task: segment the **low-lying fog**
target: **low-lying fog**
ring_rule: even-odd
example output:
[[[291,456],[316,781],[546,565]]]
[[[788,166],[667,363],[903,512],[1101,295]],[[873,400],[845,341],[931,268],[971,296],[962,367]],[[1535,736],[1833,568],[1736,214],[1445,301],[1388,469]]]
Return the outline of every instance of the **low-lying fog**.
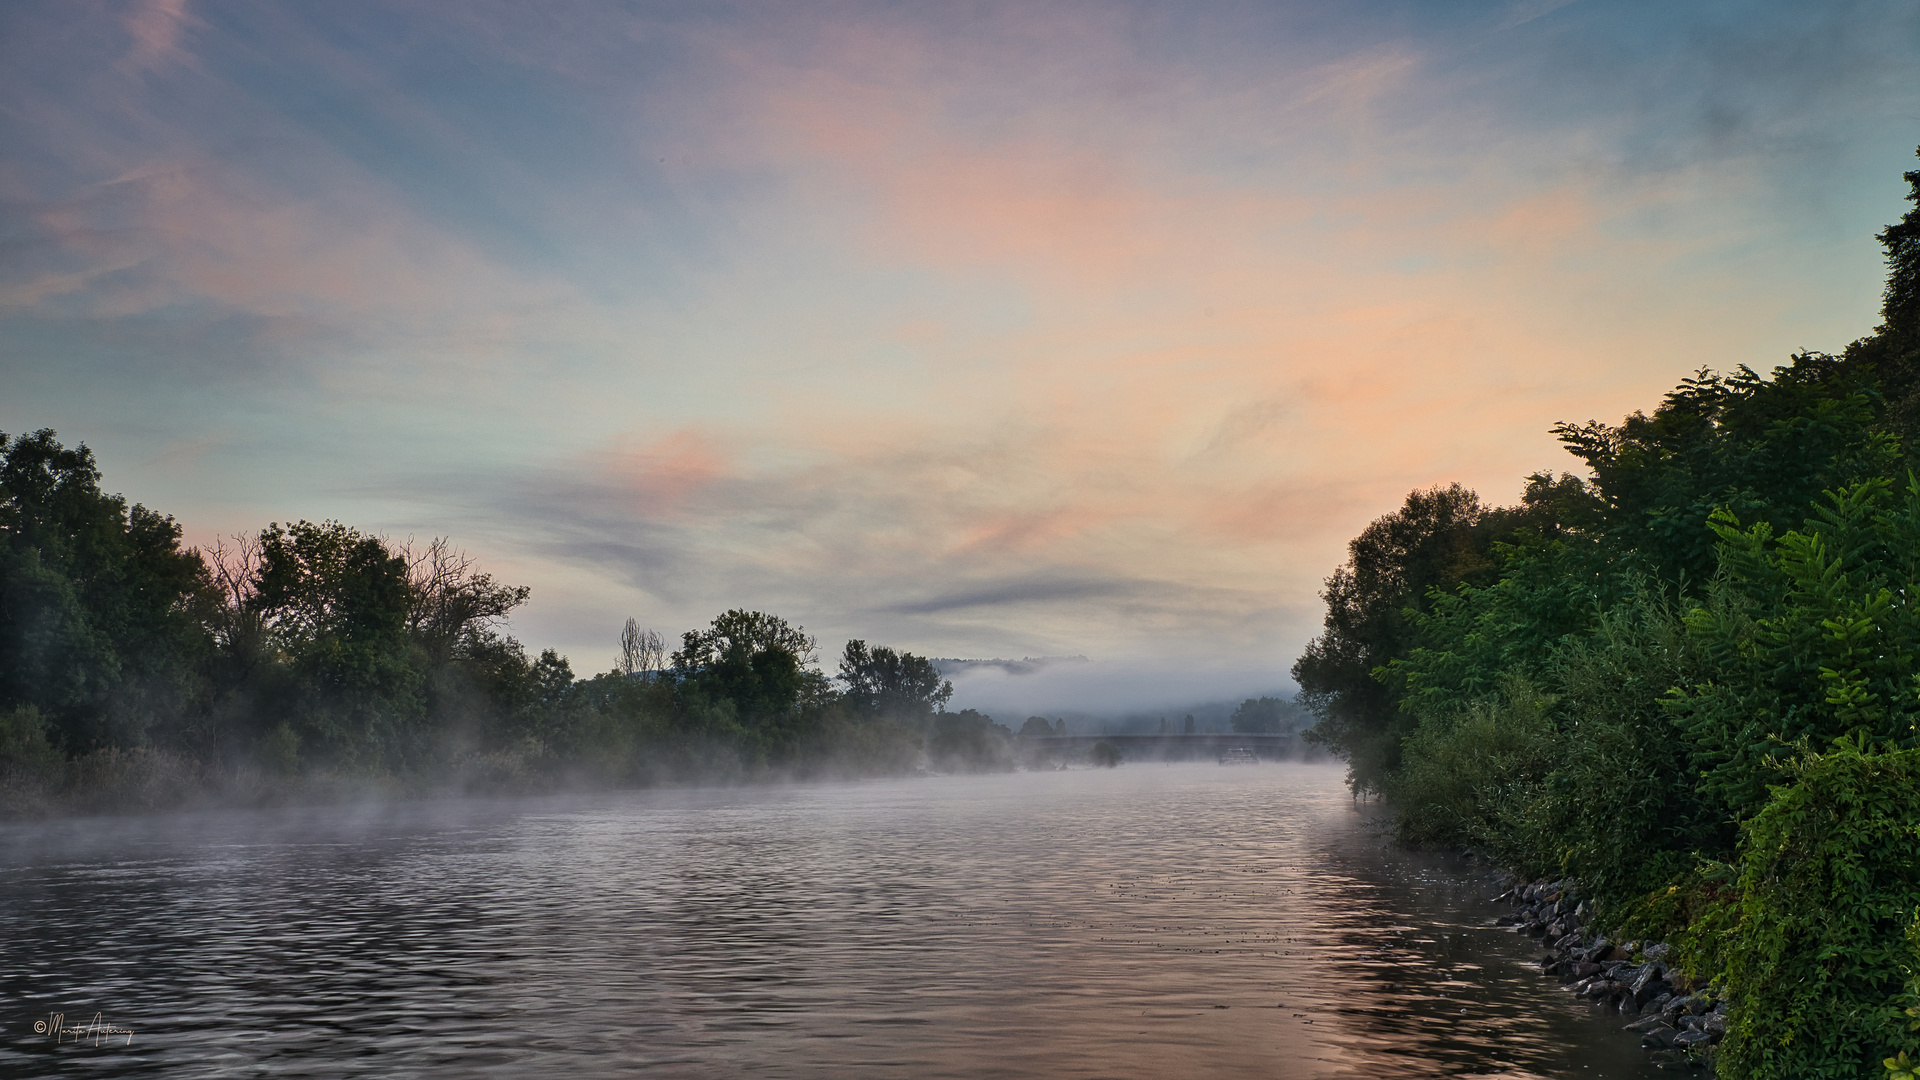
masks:
[[[1002,663],[936,661],[956,689],[949,709],[975,709],[1016,728],[1027,715],[1064,716],[1074,720],[1115,721],[1166,714],[1176,718],[1190,712],[1204,720],[1210,712],[1228,712],[1245,699],[1265,696],[1292,698],[1296,688],[1274,669],[1215,669],[1167,663],[1112,662],[1075,657],[1016,658]]]

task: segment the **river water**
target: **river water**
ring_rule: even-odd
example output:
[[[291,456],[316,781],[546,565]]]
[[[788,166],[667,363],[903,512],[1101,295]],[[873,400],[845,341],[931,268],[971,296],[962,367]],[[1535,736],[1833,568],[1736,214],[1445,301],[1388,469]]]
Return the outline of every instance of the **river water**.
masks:
[[[1539,946],[1493,927],[1495,883],[1485,867],[1386,847],[1330,766],[1127,765],[1117,769],[810,786],[208,813],[5,825],[0,836],[0,1074],[24,1076],[707,1077],[1654,1077],[1634,1039],[1527,967]],[[95,1019],[126,1034],[65,1042],[33,1029],[57,1014],[68,1031]]]

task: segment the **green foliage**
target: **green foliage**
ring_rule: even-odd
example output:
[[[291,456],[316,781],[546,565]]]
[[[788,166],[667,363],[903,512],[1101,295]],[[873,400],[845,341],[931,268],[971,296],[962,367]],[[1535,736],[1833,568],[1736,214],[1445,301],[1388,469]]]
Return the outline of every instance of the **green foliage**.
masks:
[[[1866,1077],[1889,1051],[1920,1050],[1901,1007],[1903,993],[1920,973],[1920,958],[1905,932],[1920,901],[1920,750],[1875,751],[1867,739],[1839,739],[1828,752],[1804,754],[1787,770],[1771,801],[1746,825],[1738,886],[1737,919],[1726,947],[1724,986],[1733,1006],[1718,1071],[1732,1080]]]
[[[1920,864],[1915,771],[1920,738],[1920,489],[1913,453],[1920,436],[1920,171],[1907,174],[1916,208],[1880,235],[1890,268],[1880,327],[1839,356],[1804,352],[1770,372],[1696,373],[1647,414],[1554,429],[1591,479],[1532,477],[1521,507],[1489,509],[1458,487],[1419,493],[1352,542],[1349,561],[1327,580],[1327,626],[1294,667],[1306,701],[1320,718],[1315,738],[1348,759],[1353,786],[1392,794],[1406,838],[1472,844],[1527,872],[1577,877],[1606,929],[1666,939],[1689,977],[1722,981],[1736,1007],[1720,1070],[1738,1077],[1897,1076],[1913,1072]]]
[[[23,772],[35,775],[48,775],[56,771],[64,758],[57,748],[47,740],[47,725],[36,708],[29,705],[0,711],[0,770]]]
[[[1669,707],[1690,741],[1694,768],[1703,776],[1702,789],[1733,820],[1752,816],[1767,800],[1778,770],[1806,741],[1818,746],[1842,734],[1860,734],[1879,746],[1916,746],[1920,716],[1920,605],[1915,604],[1915,586],[1920,583],[1920,484],[1910,474],[1903,497],[1893,499],[1889,480],[1873,478],[1826,495],[1802,529],[1774,538],[1764,522],[1742,531],[1731,514],[1720,513],[1710,523],[1720,538],[1723,575],[1716,581],[1711,601],[1688,612],[1687,627],[1709,659],[1710,680],[1675,688]]]
[[[1849,368],[1877,375],[1881,391],[1886,397],[1887,428],[1902,438],[1909,447],[1920,446],[1920,170],[1903,174],[1910,187],[1907,199],[1916,206],[1877,236],[1885,251],[1888,274],[1881,312],[1883,319],[1873,335],[1850,344],[1844,360]]]
[[[672,655],[673,668],[691,709],[703,717],[704,726],[734,732],[754,760],[762,762],[785,760],[805,736],[812,715],[807,706],[824,699],[830,690],[824,676],[806,666],[814,660],[815,640],[777,616],[736,609],[717,616],[707,630],[683,634],[683,648]]]
[[[1560,743],[1548,713],[1552,704],[1524,675],[1507,676],[1498,693],[1473,702],[1456,711],[1425,715],[1407,743],[1406,765],[1388,792],[1399,808],[1401,836],[1412,842],[1467,844],[1496,856],[1510,865],[1540,872],[1549,868],[1535,865],[1532,818],[1541,800],[1540,788],[1557,755]]]
[[[1717,511],[1728,511],[1749,522],[1767,522],[1778,532],[1797,523],[1818,493],[1882,474],[1899,462],[1898,441],[1878,430],[1872,379],[1823,354],[1802,353],[1767,377],[1743,366],[1730,376],[1703,371],[1681,383],[1651,416],[1635,413],[1618,426],[1561,424],[1555,430],[1569,450],[1588,464],[1603,507],[1593,532],[1627,562],[1685,596],[1704,586],[1716,569],[1715,538],[1707,523]]]
[[[180,549],[180,527],[171,519],[101,491],[95,458],[87,447],[64,448],[50,429],[12,439],[0,433],[0,659],[0,709],[31,705],[50,723],[53,740],[68,752],[106,743],[143,745],[169,720],[185,712],[196,691],[204,638],[196,618],[210,598],[205,567],[195,553]]]
[[[917,726],[925,726],[937,712],[942,712],[953,693],[952,683],[942,679],[936,666],[927,658],[881,646],[868,647],[865,641],[856,639],[846,643],[838,678],[844,685],[846,702],[857,714],[875,718],[884,717]]]
[[[183,549],[174,521],[101,491],[93,455],[43,431],[15,440],[0,434],[0,813],[43,813],[62,805],[131,810],[186,799],[214,773],[272,778],[262,796],[401,783],[503,784],[514,790],[567,781],[627,783],[908,772],[935,758],[942,767],[971,770],[1006,767],[1010,734],[978,713],[943,714],[952,690],[925,658],[856,640],[847,647],[842,695],[814,665],[814,640],[776,616],[737,609],[686,635],[669,672],[647,658],[654,638],[630,628],[628,669],[582,682],[553,649],[532,657],[503,627],[529,590],[499,582],[441,539],[416,550],[332,521],[275,524],[202,553]]]
[[[954,713],[942,713],[933,718],[933,727],[928,740],[928,755],[935,769],[951,772],[1000,772],[1013,770],[1012,732],[1004,726],[994,723],[990,717],[969,709]]]
[[[294,721],[304,745],[326,760],[345,766],[373,769],[402,763],[421,752],[419,726],[425,712],[424,665],[406,631],[414,602],[405,560],[376,538],[336,522],[299,522],[289,526],[273,524],[261,533],[250,606],[257,612],[288,667],[288,679],[281,685],[278,704]]]
[[[1631,907],[1689,870],[1696,851],[1726,852],[1732,848],[1732,830],[1696,791],[1690,765],[1664,700],[1669,687],[1698,677],[1704,661],[1673,602],[1658,591],[1638,589],[1597,617],[1589,632],[1569,638],[1554,648],[1544,676],[1558,693],[1560,755],[1544,786],[1539,814],[1539,857],[1559,871],[1577,874],[1602,919],[1624,918]]]
[[[1348,760],[1350,783],[1356,791],[1385,791],[1400,766],[1401,743],[1416,725],[1393,689],[1375,673],[1423,645],[1423,618],[1462,588],[1496,584],[1504,561],[1496,545],[1526,535],[1549,541],[1597,511],[1591,495],[1578,479],[1540,474],[1531,477],[1521,507],[1483,507],[1475,493],[1457,485],[1411,493],[1400,510],[1377,520],[1349,544],[1349,560],[1327,580],[1323,597],[1329,605],[1323,633],[1310,643],[1291,671],[1300,688],[1299,701],[1319,718],[1306,737]]]
[[[1018,734],[1023,739],[1048,737],[1058,734],[1052,725],[1046,718],[1039,716],[1030,716],[1023,723]]]
[[[1272,697],[1249,698],[1237,706],[1230,718],[1231,731],[1238,733],[1276,733],[1293,731],[1302,726],[1305,719],[1302,709],[1292,700]]]

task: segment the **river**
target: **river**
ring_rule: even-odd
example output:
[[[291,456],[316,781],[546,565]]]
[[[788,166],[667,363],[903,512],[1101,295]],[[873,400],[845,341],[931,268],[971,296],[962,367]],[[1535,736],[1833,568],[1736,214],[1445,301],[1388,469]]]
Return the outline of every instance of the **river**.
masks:
[[[1328,766],[1131,764],[1115,769],[770,788],[712,789],[79,819],[0,826],[0,1074],[25,1076],[342,1077],[1081,1077],[1656,1077],[1621,1023],[1573,1002],[1528,966],[1539,946],[1493,927],[1495,883],[1486,866],[1389,848]],[[71,1031],[98,1018],[117,1033],[73,1041]],[[33,1030],[54,1022],[68,1038]]]

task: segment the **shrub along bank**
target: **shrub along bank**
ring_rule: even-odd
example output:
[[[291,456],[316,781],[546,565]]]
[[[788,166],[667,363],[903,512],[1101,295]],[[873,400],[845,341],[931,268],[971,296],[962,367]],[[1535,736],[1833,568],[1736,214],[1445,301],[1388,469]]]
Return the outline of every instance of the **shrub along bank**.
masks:
[[[1352,541],[1349,561],[1327,581],[1327,625],[1293,669],[1304,698],[1321,718],[1312,736],[1348,760],[1353,788],[1390,797],[1406,840],[1467,845],[1501,860],[1529,880],[1577,880],[1594,929],[1616,940],[1667,941],[1673,951],[1660,962],[1727,1003],[1718,1069],[1731,1078],[1886,1077],[1920,1052],[1915,1024],[1920,876],[1920,424],[1920,205],[1880,235],[1890,267],[1879,327],[1837,355],[1802,353],[1771,372],[1700,373],[1683,381],[1649,414],[1555,429],[1586,475],[1533,475],[1517,507],[1488,507],[1460,486],[1418,493]],[[1920,170],[1905,176],[1920,204]]]

